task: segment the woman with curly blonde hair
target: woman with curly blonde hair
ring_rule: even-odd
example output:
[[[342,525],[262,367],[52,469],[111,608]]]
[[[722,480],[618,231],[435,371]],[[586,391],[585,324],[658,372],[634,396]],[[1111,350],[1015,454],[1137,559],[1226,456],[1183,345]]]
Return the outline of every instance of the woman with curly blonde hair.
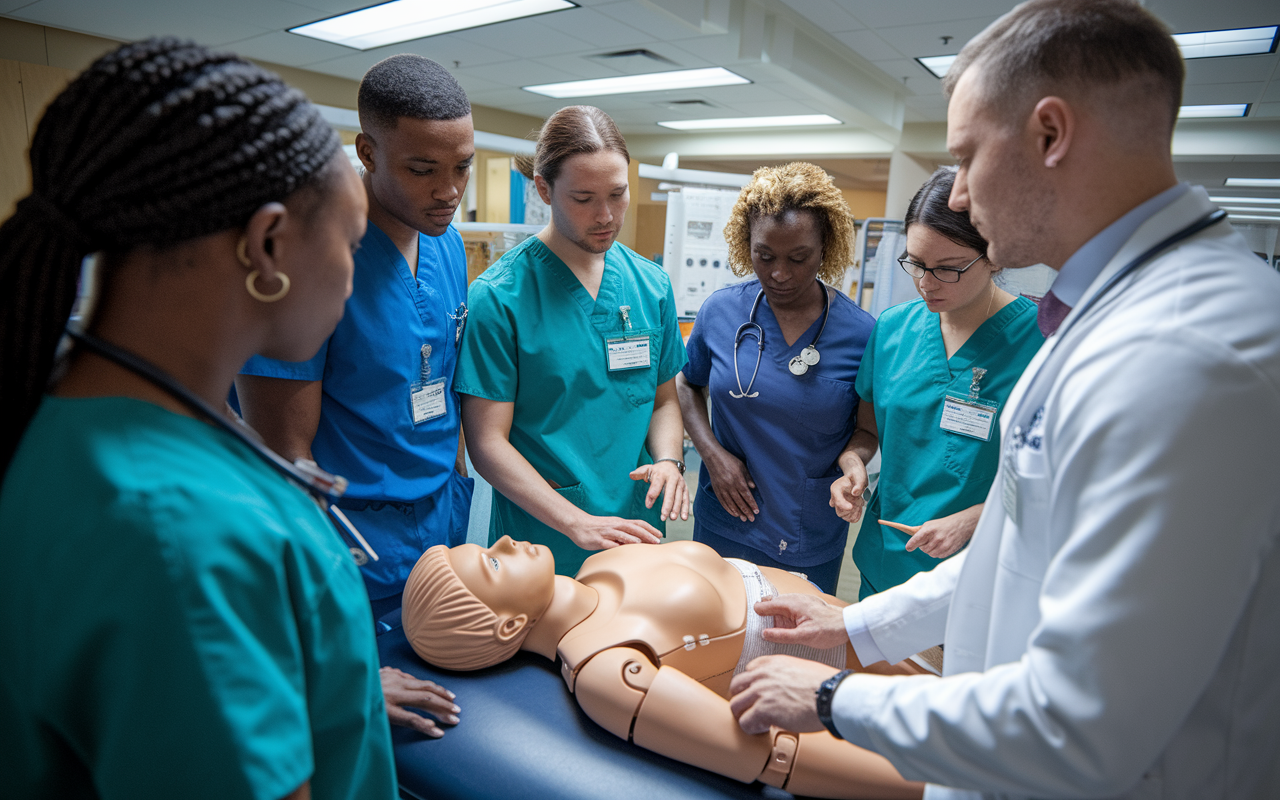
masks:
[[[730,267],[739,275],[755,274],[755,279],[718,290],[702,305],[687,346],[689,363],[676,379],[685,425],[703,461],[696,500],[694,537],[725,556],[804,573],[825,592],[835,593],[849,525],[830,507],[831,485],[843,474],[836,461],[855,435],[858,397],[854,384],[874,320],[830,283],[837,283],[851,259],[853,220],[842,194],[823,170],[806,162],[758,169],[741,193],[725,229]]]

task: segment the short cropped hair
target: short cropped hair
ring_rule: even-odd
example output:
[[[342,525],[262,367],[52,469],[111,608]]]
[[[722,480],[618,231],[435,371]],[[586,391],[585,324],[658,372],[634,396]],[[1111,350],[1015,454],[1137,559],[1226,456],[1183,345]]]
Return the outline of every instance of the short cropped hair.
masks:
[[[1169,129],[1175,124],[1181,100],[1185,69],[1181,53],[1163,23],[1133,0],[1030,0],[1015,7],[970,41],[962,50],[944,80],[944,90],[949,98],[962,75],[975,64],[981,71],[980,93],[994,104],[999,114],[1010,122],[1020,118],[1039,98],[1067,89],[1087,90],[1130,82],[1143,82],[1149,90],[1144,96],[1160,98],[1167,105]]]
[[[987,257],[988,243],[971,222],[968,211],[954,211],[949,206],[949,199],[958,169],[953,166],[943,166],[936,170],[925,182],[910,202],[904,220],[904,231],[909,231],[912,226],[918,224],[935,232],[955,243],[973,250],[983,257]]]
[[[358,111],[362,129],[393,127],[400,118],[426,120],[453,120],[468,116],[472,110],[465,93],[454,77],[444,67],[432,60],[415,54],[398,54],[382,60],[369,69],[360,83],[358,94]]]
[[[852,260],[853,216],[841,192],[824,170],[812,164],[801,162],[795,162],[780,166],[759,168],[755,171],[750,182],[741,192],[723,232],[728,246],[728,265],[735,275],[744,276],[752,272],[750,234],[753,221],[762,217],[777,217],[789,211],[808,211],[814,213],[820,228],[823,243],[822,262],[818,277],[830,284],[838,284],[845,270]]]

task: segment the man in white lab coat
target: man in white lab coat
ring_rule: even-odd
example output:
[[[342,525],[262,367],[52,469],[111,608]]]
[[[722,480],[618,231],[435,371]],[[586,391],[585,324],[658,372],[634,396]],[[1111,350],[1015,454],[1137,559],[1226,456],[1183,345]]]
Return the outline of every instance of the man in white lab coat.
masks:
[[[1011,11],[966,46],[948,75],[948,145],[960,165],[950,205],[970,213],[997,264],[1011,268],[1043,261],[1060,272],[1040,315],[1049,338],[1001,411],[1003,461],[968,551],[905,584],[842,611],[788,595],[756,606],[779,623],[765,638],[829,646],[850,637],[862,662],[895,661],[945,641],[943,677],[831,676],[831,669],[779,656],[758,659],[733,682],[733,709],[746,731],[822,729],[884,754],[906,778],[930,782],[926,797],[1280,798],[1280,791],[1280,346],[1280,278],[1251,253],[1200,189],[1176,183],[1169,145],[1181,95],[1182,63],[1172,39],[1149,13],[1127,0],[1035,0]]]

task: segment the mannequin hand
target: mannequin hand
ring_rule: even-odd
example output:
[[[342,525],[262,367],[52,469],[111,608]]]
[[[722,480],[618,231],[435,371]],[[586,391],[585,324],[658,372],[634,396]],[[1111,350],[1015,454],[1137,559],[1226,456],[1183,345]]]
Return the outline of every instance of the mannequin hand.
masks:
[[[764,598],[755,604],[754,609],[761,616],[773,616],[773,626],[762,630],[762,638],[766,641],[784,644],[801,644],[820,649],[827,649],[849,643],[842,610],[812,595],[796,594],[784,594],[770,598]]]
[[[454,694],[430,681],[419,680],[407,673],[393,667],[382,667],[379,672],[387,715],[392,724],[413,729],[432,738],[441,738],[445,732],[432,720],[408,709],[414,708],[426,711],[442,722],[451,725],[458,724],[459,707],[454,704]]]
[[[678,512],[681,519],[687,520],[689,513],[689,501],[688,486],[678,468],[671,461],[663,461],[640,467],[630,473],[631,480],[643,480],[651,484],[646,496],[646,508],[651,508],[659,496],[663,496],[663,500],[660,520],[674,520]]]
[[[759,513],[758,506],[751,492],[756,486],[743,462],[722,448],[718,452],[703,460],[707,467],[713,492],[725,511],[743,521],[755,522],[755,515]]]
[[[935,520],[931,520],[923,524],[918,531],[906,542],[905,549],[909,552],[918,549],[935,558],[942,559],[954,554],[972,537],[981,512],[981,505]]]
[[[832,484],[829,505],[835,509],[838,516],[849,523],[856,523],[861,519],[866,503],[864,496],[868,483],[865,467],[858,461],[843,473],[845,474]]]
[[[772,725],[796,733],[820,731],[825,729],[817,715],[815,694],[821,683],[840,670],[821,663],[784,655],[771,655],[754,659],[748,664],[747,669],[732,680],[730,687],[730,709],[746,734],[767,733]]]
[[[630,520],[618,517],[598,517],[584,514],[585,520],[565,533],[580,547],[587,550],[599,550],[608,549],[625,544],[642,543],[655,544],[661,542],[661,534],[653,526],[642,520]]]

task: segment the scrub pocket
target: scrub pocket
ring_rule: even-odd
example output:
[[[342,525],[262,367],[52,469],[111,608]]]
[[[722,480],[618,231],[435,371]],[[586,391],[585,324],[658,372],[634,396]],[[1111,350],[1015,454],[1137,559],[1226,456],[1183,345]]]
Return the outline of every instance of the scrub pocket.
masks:
[[[742,541],[758,530],[757,522],[744,522],[726,511],[708,484],[705,488],[700,485],[694,507],[695,523],[705,527],[711,532],[726,538]],[[761,496],[758,489],[752,489],[752,495],[759,509],[761,506]]]
[[[825,435],[836,435],[848,429],[854,415],[858,397],[853,384],[815,375],[809,385],[804,388],[800,408],[801,413],[797,415],[798,421],[806,427]]]
[[[624,331],[613,331],[601,334],[602,358],[607,379],[610,385],[616,387],[634,407],[641,407],[654,402],[656,394],[658,361],[660,354],[661,328],[649,328]],[[647,367],[613,370],[608,370],[608,341],[623,338],[649,337],[649,363]]]
[[[797,556],[829,550],[834,553],[833,543],[839,540],[841,550],[850,525],[840,518],[829,504],[831,487],[840,475],[805,479],[799,515],[797,534],[799,545],[795,554]]]

